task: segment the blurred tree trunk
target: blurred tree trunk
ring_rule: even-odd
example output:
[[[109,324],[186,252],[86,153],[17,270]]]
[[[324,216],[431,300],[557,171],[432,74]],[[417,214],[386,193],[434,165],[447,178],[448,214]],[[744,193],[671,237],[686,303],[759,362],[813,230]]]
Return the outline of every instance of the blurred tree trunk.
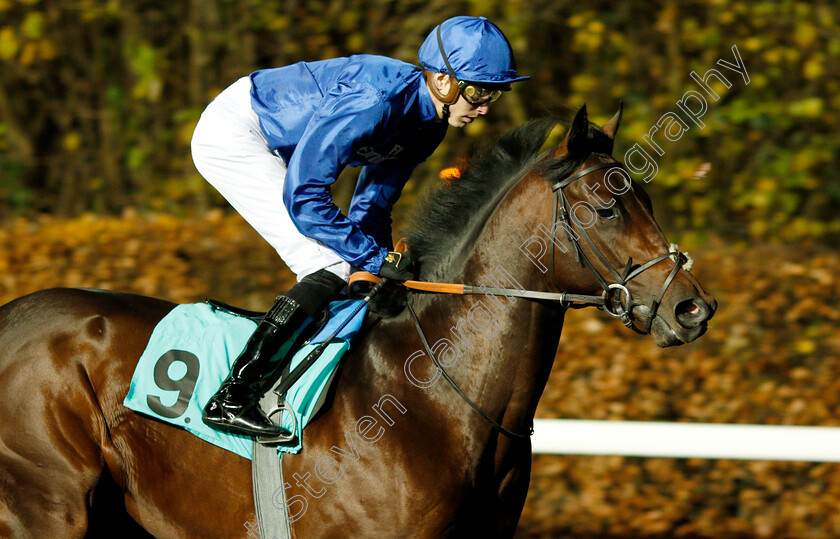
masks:
[[[5,86],[3,82],[6,77],[0,77],[0,123],[5,124],[7,130],[11,148],[9,156],[12,160],[17,161],[25,165],[32,165],[34,154],[34,145],[30,136],[21,126],[9,100]],[[9,69],[4,67],[0,67],[1,70]]]
[[[208,86],[207,79],[210,72],[210,50],[211,44],[207,38],[207,34],[218,30],[218,19],[217,2],[213,0],[191,0],[189,6],[189,21],[187,27],[188,49],[187,93],[188,107],[195,115],[206,106],[208,99]],[[191,157],[187,156],[183,161],[184,165],[183,172],[185,178],[190,178],[194,185],[194,205],[202,213],[206,212],[209,207],[209,188],[201,177],[197,174]]]

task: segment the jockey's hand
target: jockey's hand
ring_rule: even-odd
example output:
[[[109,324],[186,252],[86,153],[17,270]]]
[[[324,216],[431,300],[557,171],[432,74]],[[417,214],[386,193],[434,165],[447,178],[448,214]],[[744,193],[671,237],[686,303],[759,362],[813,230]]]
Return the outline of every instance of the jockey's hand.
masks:
[[[412,262],[408,249],[405,253],[393,252],[389,252],[385,258],[379,272],[379,276],[385,278],[401,282],[414,279],[415,276],[411,269]]]

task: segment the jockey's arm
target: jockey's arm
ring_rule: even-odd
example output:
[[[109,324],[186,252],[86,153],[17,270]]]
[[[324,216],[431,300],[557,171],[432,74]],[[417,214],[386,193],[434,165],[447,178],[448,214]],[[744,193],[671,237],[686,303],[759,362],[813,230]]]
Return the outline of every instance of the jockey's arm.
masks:
[[[403,189],[417,163],[405,163],[387,162],[368,165],[363,168],[358,180],[349,208],[348,217],[358,225],[362,231],[374,238],[378,244],[393,251],[392,226],[391,212],[394,205],[399,198]]]
[[[379,244],[375,238],[368,234],[355,222],[343,214],[333,201],[329,186],[334,183],[344,166],[356,162],[358,158],[353,153],[362,141],[370,138],[384,120],[386,107],[377,93],[364,88],[353,92],[328,96],[313,117],[289,160],[283,193],[284,203],[295,226],[304,235],[320,242],[356,267],[377,274],[389,250],[388,246]]]
[[[358,224],[365,233],[370,235],[381,245],[393,250],[391,211],[394,205],[399,198],[405,185],[418,165],[426,160],[438,146],[446,134],[446,123],[429,123],[414,132],[414,143],[409,153],[399,160],[389,160],[365,166],[358,179],[348,214],[349,218]]]

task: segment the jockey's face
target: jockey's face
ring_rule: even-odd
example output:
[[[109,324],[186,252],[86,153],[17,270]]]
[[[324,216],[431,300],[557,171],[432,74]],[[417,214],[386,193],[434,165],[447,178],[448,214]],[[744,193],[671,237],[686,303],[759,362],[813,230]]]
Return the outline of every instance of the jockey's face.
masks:
[[[459,95],[459,99],[454,104],[450,105],[450,112],[448,120],[449,125],[456,127],[463,127],[472,122],[479,116],[485,115],[489,111],[490,105],[489,99],[480,104],[472,104],[467,101],[463,95]]]

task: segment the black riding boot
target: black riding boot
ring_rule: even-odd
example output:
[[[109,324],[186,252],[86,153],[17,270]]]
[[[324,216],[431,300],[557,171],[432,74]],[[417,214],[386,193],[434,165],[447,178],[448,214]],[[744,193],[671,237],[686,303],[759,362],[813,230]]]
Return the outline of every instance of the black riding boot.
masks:
[[[278,296],[273,305],[250,338],[243,351],[233,364],[231,371],[219,390],[208,402],[203,410],[202,421],[213,428],[253,436],[275,436],[284,433],[281,428],[271,423],[259,406],[259,401],[266,389],[270,388],[293,354],[288,351],[293,348],[304,323],[323,309],[346,284],[343,280],[325,269],[306,276],[283,296]]]
[[[204,423],[216,429],[252,436],[275,436],[284,432],[281,428],[271,423],[259,406],[259,402],[269,383],[273,383],[288,353],[308,316],[295,300],[287,296],[278,296],[273,305],[250,338],[242,352],[234,363],[228,376],[217,393],[209,400],[203,411],[202,419]]]

